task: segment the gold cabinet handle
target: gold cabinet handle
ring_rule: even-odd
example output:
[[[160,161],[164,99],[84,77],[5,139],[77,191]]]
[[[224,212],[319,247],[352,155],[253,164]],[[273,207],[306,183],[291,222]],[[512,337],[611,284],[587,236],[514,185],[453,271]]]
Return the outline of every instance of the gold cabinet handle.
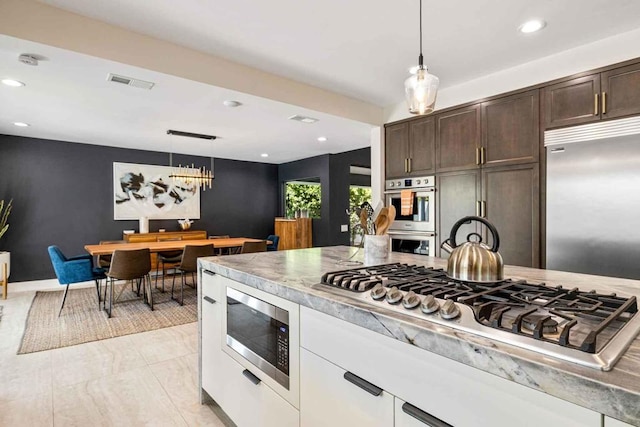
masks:
[[[486,154],[485,147],[481,147],[480,156],[480,163],[482,164],[486,164]]]
[[[603,91],[602,94],[602,114],[606,114],[606,92]]]
[[[404,160],[404,172],[407,173],[408,173],[408,160],[406,157]]]
[[[409,158],[408,159],[408,168],[407,172],[409,172],[410,174],[411,170],[411,160],[413,159]]]
[[[480,165],[480,148],[478,147],[476,147],[476,165]]]
[[[598,115],[599,108],[598,107],[599,94],[597,93],[595,94],[594,95],[594,115]]]
[[[481,204],[481,215],[479,215],[483,218],[486,218],[486,201],[482,201]]]
[[[476,210],[475,214],[476,216],[480,216],[480,214],[481,206],[480,208],[481,203],[480,201],[476,201]]]

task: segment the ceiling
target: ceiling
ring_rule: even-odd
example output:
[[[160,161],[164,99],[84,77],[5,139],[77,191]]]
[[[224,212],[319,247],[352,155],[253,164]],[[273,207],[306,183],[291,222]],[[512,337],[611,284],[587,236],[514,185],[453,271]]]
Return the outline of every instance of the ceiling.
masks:
[[[12,77],[28,84],[23,88],[10,88],[0,84],[0,133],[67,141],[275,163],[369,146],[371,125],[161,73],[6,36],[0,34],[0,78]],[[173,0],[40,0],[46,4],[239,63],[383,107],[403,102],[403,81],[409,67],[416,64],[418,51],[418,0],[328,0],[313,2],[286,0],[255,1]],[[441,90],[514,66],[640,27],[640,2],[636,0],[474,0],[423,1],[425,63],[441,79]],[[151,91],[106,82],[108,72],[150,81],[156,84]],[[168,128],[215,135],[221,137],[213,142],[166,136]],[[542,32],[527,35],[517,32],[518,25],[531,18],[544,18],[548,24]],[[18,63],[17,56],[25,51],[47,57],[37,68]],[[321,119],[310,125],[286,120],[295,113]],[[230,98],[244,104],[232,110],[221,104]],[[11,124],[16,121],[30,122],[31,128],[17,128]],[[317,142],[318,136],[327,136],[328,142]]]

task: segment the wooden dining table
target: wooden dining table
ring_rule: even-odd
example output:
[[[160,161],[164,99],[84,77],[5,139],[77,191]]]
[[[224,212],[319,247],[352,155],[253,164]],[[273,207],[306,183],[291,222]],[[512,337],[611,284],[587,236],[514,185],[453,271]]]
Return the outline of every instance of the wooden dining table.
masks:
[[[149,249],[153,253],[176,250],[181,250],[188,245],[201,246],[213,244],[215,248],[233,248],[242,247],[244,242],[257,242],[264,241],[270,244],[270,241],[262,239],[257,239],[241,237],[233,237],[231,238],[201,239],[193,240],[177,240],[154,242],[120,243],[110,244],[99,244],[85,245],[85,250],[93,256],[106,255],[110,255],[116,250],[124,250]]]

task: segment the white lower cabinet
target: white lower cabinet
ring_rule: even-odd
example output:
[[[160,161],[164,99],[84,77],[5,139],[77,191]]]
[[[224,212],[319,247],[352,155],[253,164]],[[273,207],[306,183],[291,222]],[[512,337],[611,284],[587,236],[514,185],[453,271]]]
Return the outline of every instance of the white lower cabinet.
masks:
[[[618,420],[616,419],[605,416],[604,419],[604,427],[633,427],[632,425]]]
[[[226,304],[225,285],[229,279],[203,271],[201,289],[201,371],[202,387],[216,402],[238,427],[299,427],[299,411],[257,377],[222,350],[222,326],[223,308],[222,304]]]
[[[354,375],[303,348],[300,353],[301,384],[300,391],[300,425],[306,427],[346,426],[389,427],[394,425],[394,396],[361,378]]]
[[[214,400],[218,400],[222,392],[224,384],[216,379],[220,372],[221,359],[224,354],[221,349],[221,338],[222,310],[221,301],[225,301],[221,296],[222,287],[220,281],[220,276],[214,275],[207,271],[203,270],[202,275],[201,293],[200,297],[201,309],[201,355],[202,359],[201,374],[202,387]]]
[[[601,414],[449,359],[305,307],[301,307],[301,347],[325,360],[326,364],[339,366],[342,371],[350,371],[381,388],[398,399],[396,405],[407,402],[423,413],[456,427],[476,427],[480,426],[503,427],[523,426],[530,427],[601,427],[602,419]],[[313,407],[314,413],[334,417],[332,402],[326,398],[315,402],[324,408]],[[400,404],[400,414],[396,408],[396,424],[404,426],[421,425],[415,417],[407,418]],[[375,425],[393,426],[393,421],[382,424],[370,424],[354,421],[332,424],[353,427]],[[354,395],[341,395],[343,406],[356,408],[361,403],[352,401]],[[302,390],[315,385],[304,384],[313,378],[318,382],[323,379],[304,375],[302,379]],[[301,419],[305,421],[307,404],[301,407]],[[432,422],[432,427],[439,427],[438,423]]]

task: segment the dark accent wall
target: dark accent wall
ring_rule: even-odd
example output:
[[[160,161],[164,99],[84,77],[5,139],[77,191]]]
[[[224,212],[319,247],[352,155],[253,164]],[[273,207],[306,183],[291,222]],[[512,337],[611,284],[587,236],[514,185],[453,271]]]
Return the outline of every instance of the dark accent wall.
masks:
[[[349,232],[340,232],[340,225],[349,223],[349,218],[345,211],[349,208],[349,189],[351,181],[350,166],[370,167],[371,161],[370,147],[336,154],[329,154],[282,164],[278,167],[280,198],[280,215],[284,214],[284,199],[283,192],[285,182],[295,180],[304,180],[310,178],[319,178],[322,187],[321,208],[321,218],[313,220],[313,246],[349,245]]]
[[[10,282],[55,278],[47,252],[47,246],[54,244],[59,246],[66,255],[84,254],[84,244],[95,244],[102,240],[119,240],[124,229],[138,229],[138,221],[113,221],[113,162],[122,162],[169,166],[169,154],[157,152],[0,135],[0,199],[14,199],[13,210],[9,219],[10,228],[0,242],[0,250],[10,250],[12,259]],[[212,189],[201,192],[201,219],[195,221],[191,229],[205,230],[210,234],[222,234],[262,238],[273,233],[273,218],[279,213],[278,165],[229,160],[216,158],[214,162],[215,178]],[[173,163],[210,167],[210,158],[174,154]],[[177,220],[150,220],[150,231],[178,229]]]

